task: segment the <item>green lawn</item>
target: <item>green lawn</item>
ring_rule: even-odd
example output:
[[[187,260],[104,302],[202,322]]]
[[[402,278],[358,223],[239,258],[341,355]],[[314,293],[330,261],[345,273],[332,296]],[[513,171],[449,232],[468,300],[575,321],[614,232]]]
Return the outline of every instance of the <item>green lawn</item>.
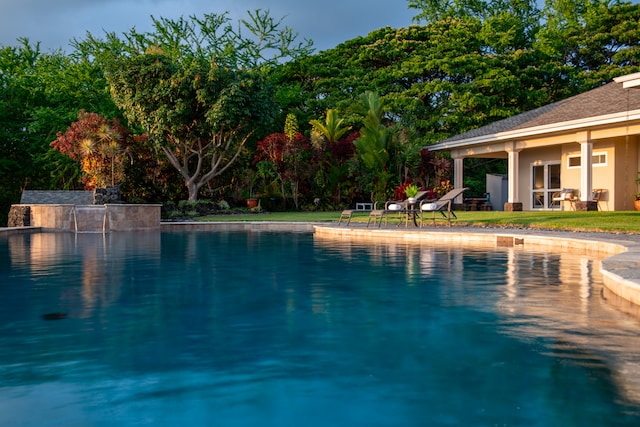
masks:
[[[640,233],[640,212],[630,211],[608,212],[579,212],[567,211],[545,212],[523,212],[480,211],[476,212],[457,212],[458,219],[455,223],[463,225],[512,226],[547,229],[610,232]],[[330,222],[339,220],[340,212],[278,212],[276,213],[269,213],[238,215],[216,215],[195,219],[199,221],[282,221],[305,222]],[[354,213],[351,222],[367,222],[368,212]]]

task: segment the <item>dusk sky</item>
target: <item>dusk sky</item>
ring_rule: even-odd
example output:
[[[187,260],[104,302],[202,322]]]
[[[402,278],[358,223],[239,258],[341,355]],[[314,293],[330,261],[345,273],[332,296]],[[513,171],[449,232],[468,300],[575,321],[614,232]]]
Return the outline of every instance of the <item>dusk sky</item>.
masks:
[[[0,0],[0,46],[15,45],[18,38],[26,36],[32,43],[40,42],[43,50],[67,49],[71,38],[84,38],[87,32],[103,37],[105,31],[120,35],[133,27],[140,32],[151,30],[151,16],[169,18],[187,17],[192,15],[201,16],[207,13],[221,14],[227,10],[233,22],[247,17],[246,10],[267,9],[273,18],[284,18],[283,24],[290,27],[299,34],[298,40],[313,39],[316,51],[332,48],[347,40],[366,35],[371,31],[387,26],[396,28],[410,26],[412,17],[419,11],[408,9],[406,0],[212,0],[56,0]]]

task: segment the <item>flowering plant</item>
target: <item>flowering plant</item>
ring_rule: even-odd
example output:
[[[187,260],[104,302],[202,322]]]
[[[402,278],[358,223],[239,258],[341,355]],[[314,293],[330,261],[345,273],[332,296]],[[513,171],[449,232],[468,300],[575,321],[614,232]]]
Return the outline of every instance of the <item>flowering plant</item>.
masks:
[[[434,185],[433,191],[436,195],[438,198],[442,196],[453,189],[453,185],[451,184],[450,180],[446,179],[442,179],[444,180],[441,180],[439,185],[435,186]]]

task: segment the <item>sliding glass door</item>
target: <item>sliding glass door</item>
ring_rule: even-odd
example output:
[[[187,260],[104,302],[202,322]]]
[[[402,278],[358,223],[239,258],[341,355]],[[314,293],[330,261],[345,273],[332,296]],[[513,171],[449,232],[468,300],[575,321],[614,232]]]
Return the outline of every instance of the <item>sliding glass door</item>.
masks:
[[[532,165],[532,186],[532,194],[531,205],[532,209],[550,209],[559,207],[558,202],[553,202],[552,197],[553,193],[560,191],[560,171],[561,167],[559,162],[550,162],[546,163],[536,164]]]

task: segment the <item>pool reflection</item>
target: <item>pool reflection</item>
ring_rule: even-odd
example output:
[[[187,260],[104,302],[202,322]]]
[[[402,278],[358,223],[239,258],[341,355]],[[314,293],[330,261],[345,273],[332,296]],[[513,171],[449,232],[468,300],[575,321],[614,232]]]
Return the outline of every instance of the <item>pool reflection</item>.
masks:
[[[6,303],[0,314],[0,398],[0,424],[55,425],[57,413],[78,424],[106,425],[105,418],[120,425],[168,425],[180,421],[196,425],[375,425],[379,426],[466,425],[613,425],[637,425],[640,384],[638,322],[603,298],[597,259],[566,253],[524,251],[521,247],[481,250],[429,245],[341,241],[296,234],[219,232],[215,233],[122,233],[83,235],[59,233],[10,236],[0,242],[0,299]],[[42,321],[42,313],[65,312],[69,316],[59,321]],[[37,405],[41,415],[13,409]],[[59,391],[50,401],[41,399],[55,389]]]

